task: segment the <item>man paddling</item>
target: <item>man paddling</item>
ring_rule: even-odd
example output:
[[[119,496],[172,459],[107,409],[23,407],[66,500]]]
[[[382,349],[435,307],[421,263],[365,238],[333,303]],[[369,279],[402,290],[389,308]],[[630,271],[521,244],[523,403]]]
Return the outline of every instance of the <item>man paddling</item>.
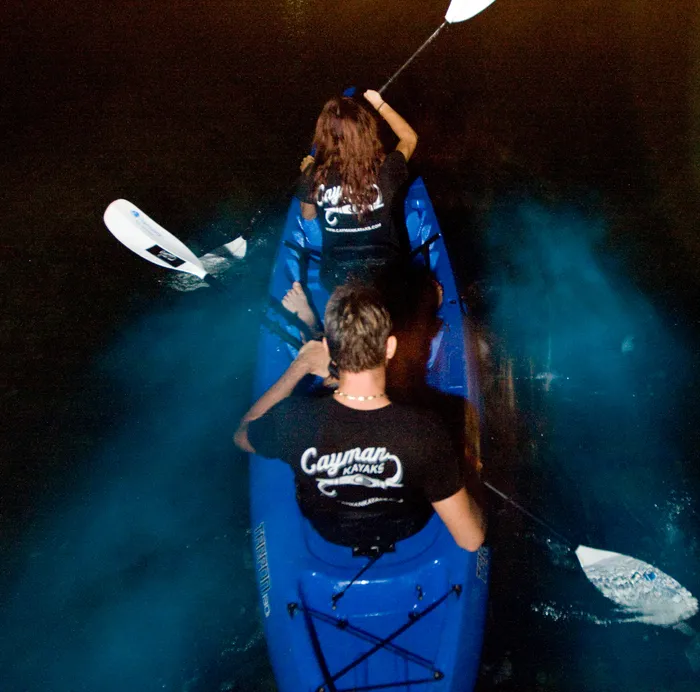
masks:
[[[335,543],[365,550],[383,550],[423,529],[435,509],[460,547],[474,552],[485,540],[482,511],[466,491],[457,456],[445,428],[435,416],[411,407],[392,403],[385,393],[386,367],[398,346],[389,315],[373,290],[348,284],[335,290],[327,304],[325,316],[325,339],[306,343],[285,373],[246,413],[233,439],[242,450],[285,461],[294,469],[299,507],[321,536]],[[290,397],[299,380],[309,374],[327,377],[330,358],[337,364],[340,384],[330,397]]]

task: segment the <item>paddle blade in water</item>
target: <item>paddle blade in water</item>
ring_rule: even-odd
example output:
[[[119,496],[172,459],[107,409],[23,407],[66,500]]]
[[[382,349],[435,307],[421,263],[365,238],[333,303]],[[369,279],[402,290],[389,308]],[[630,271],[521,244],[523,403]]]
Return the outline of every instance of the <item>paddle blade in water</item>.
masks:
[[[247,241],[241,236],[226,244],[224,246],[231,254],[237,258],[241,258],[245,257],[247,250]]]
[[[591,583],[605,596],[616,603],[631,616],[627,621],[666,626],[674,625],[693,616],[698,611],[698,601],[692,594],[674,579],[651,565],[635,558],[612,552],[599,550],[580,545],[576,551],[580,564]]]
[[[491,5],[496,0],[453,0],[448,8],[445,19],[448,23],[458,23],[470,19]]]
[[[207,273],[198,259],[186,245],[150,218],[128,200],[120,199],[111,203],[106,210],[104,216],[105,225],[116,238],[135,253],[151,262],[160,266],[188,273],[203,278]]]

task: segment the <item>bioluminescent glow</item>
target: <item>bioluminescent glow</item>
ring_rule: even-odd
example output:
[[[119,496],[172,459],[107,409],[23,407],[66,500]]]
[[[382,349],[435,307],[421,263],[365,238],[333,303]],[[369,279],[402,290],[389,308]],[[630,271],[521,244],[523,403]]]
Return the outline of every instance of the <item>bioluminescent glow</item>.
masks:
[[[23,569],[17,574],[11,598],[1,613],[0,629],[7,640],[0,661],[2,690],[94,691],[216,689],[225,682],[239,684],[252,670],[240,662],[248,649],[261,646],[256,593],[249,553],[247,464],[230,443],[233,426],[250,401],[249,377],[257,335],[255,321],[241,303],[235,306],[209,294],[179,296],[178,306],[156,310],[120,339],[94,368],[104,388],[104,410],[113,432],[96,445],[91,458],[74,460],[75,477],[63,495],[48,502],[43,524],[24,542]],[[218,672],[208,680],[213,661]]]
[[[689,497],[682,465],[677,462],[682,454],[672,420],[682,412],[673,412],[688,356],[670,335],[651,303],[635,286],[623,263],[605,247],[606,225],[603,216],[580,206],[543,202],[519,196],[495,205],[488,228],[489,283],[494,292],[493,329],[502,337],[522,408],[531,408],[533,457],[530,471],[545,479],[533,501],[536,508],[577,535],[577,540],[642,558],[667,570],[673,578],[654,568],[657,579],[644,579],[646,562],[614,566],[618,571],[598,568],[592,583],[625,610],[625,621],[671,625],[695,615],[698,602],[685,587],[696,573],[693,543],[685,533],[689,515]]]

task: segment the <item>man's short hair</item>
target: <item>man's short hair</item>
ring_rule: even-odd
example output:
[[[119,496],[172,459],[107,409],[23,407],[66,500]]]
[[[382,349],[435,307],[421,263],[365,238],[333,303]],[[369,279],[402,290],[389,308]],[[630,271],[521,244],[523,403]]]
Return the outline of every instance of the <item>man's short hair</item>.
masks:
[[[391,335],[392,323],[389,313],[376,290],[357,284],[351,283],[335,289],[327,304],[325,314],[325,334],[331,358],[340,370],[355,373],[376,368],[385,363],[387,338]]]

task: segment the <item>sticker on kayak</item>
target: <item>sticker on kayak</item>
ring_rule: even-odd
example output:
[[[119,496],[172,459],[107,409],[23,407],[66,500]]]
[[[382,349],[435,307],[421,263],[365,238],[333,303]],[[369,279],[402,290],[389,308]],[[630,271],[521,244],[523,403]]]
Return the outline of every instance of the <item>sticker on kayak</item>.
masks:
[[[255,529],[253,534],[256,568],[259,587],[262,603],[262,607],[265,617],[269,617],[271,613],[271,608],[269,595],[270,587],[270,578],[267,554],[264,522],[261,522]]]
[[[490,562],[489,549],[482,545],[477,552],[476,569],[476,576],[485,584],[489,583],[488,582],[490,567]]]
[[[182,259],[171,253],[165,249],[157,245],[155,245],[145,250],[149,253],[173,267],[179,267],[186,262]]]

